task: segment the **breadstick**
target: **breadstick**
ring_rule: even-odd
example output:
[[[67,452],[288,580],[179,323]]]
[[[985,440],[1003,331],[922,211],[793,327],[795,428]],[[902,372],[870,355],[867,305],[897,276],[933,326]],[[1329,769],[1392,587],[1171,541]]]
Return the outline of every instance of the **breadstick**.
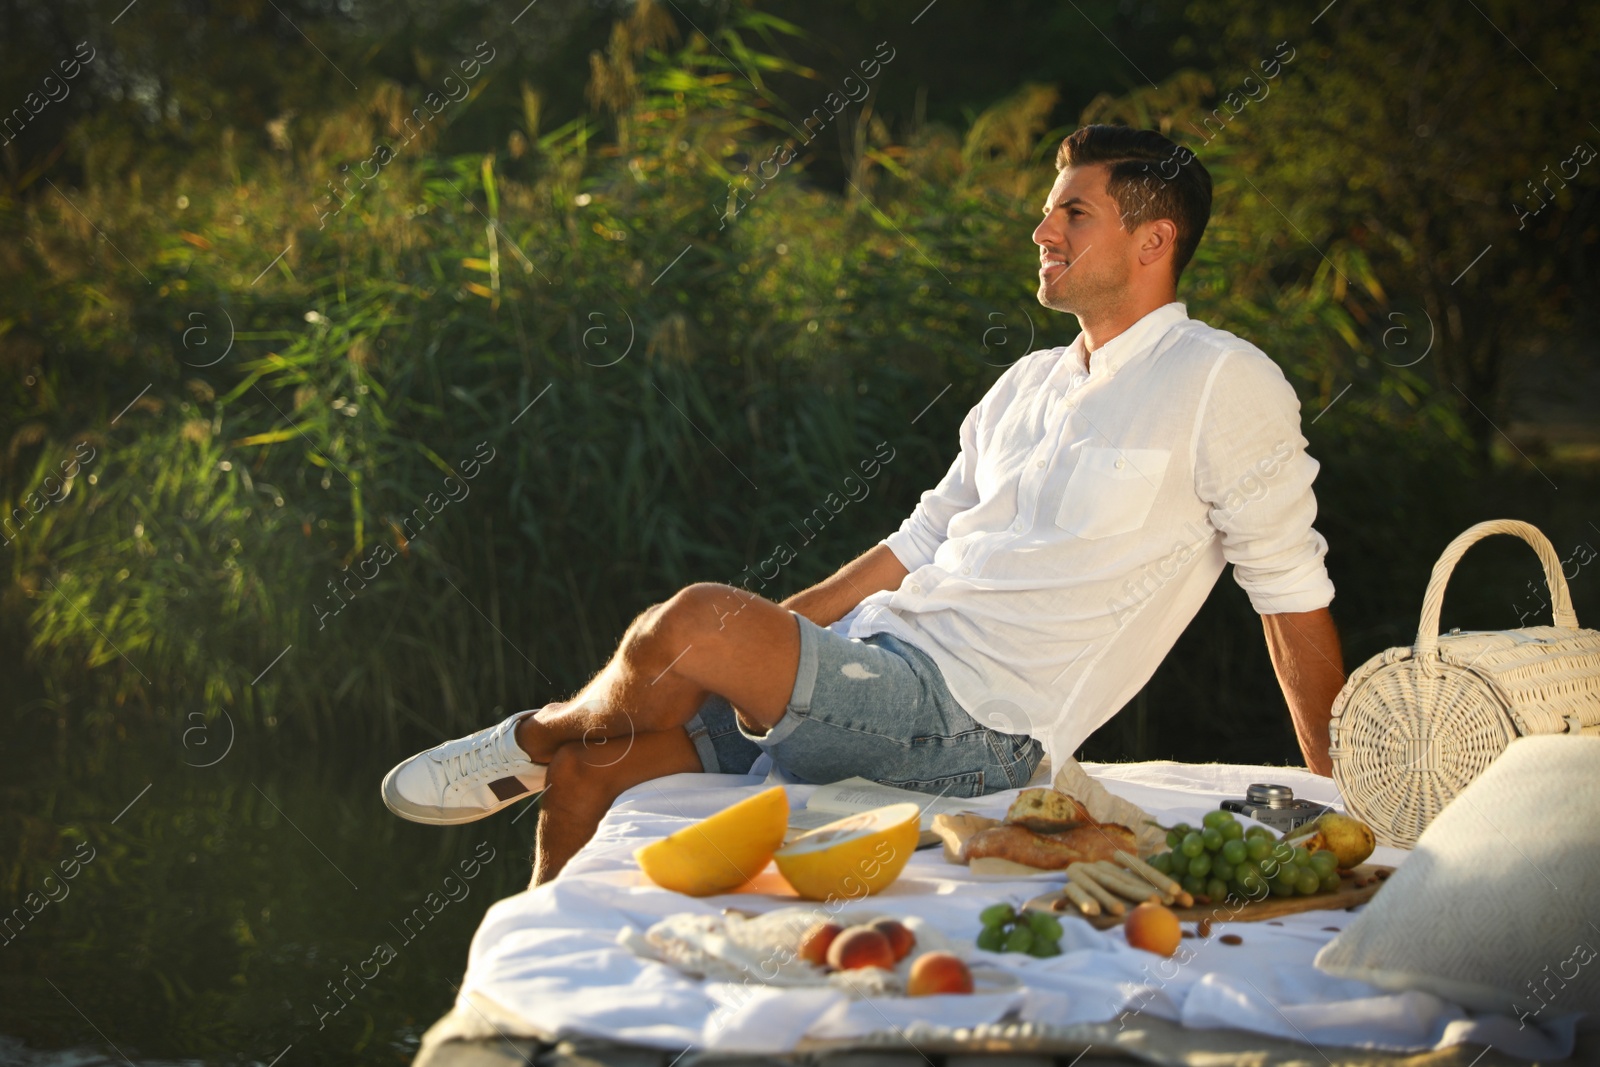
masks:
[[[1135,893],[1129,886],[1125,885],[1104,869],[1095,864],[1086,863],[1084,873],[1105,891],[1111,894],[1120,900],[1131,901],[1127,906],[1143,902],[1147,896],[1153,899],[1158,899],[1153,892]]]
[[[1145,896],[1133,899],[1148,899],[1148,894],[1153,892],[1161,904],[1168,905],[1173,904],[1176,898],[1174,893],[1168,891],[1164,885],[1153,885],[1136,871],[1132,871],[1114,864],[1108,864],[1119,878],[1131,886],[1138,886],[1144,891]],[[1181,885],[1177,889],[1181,892]]]
[[[1118,867],[1116,876],[1121,878],[1130,889],[1138,885],[1144,892],[1144,896],[1138,898],[1147,901],[1153,896],[1163,904],[1170,905],[1178,898],[1160,886],[1152,886],[1146,878],[1139,877],[1139,873],[1132,870],[1127,870],[1123,867]],[[1183,887],[1178,886],[1180,892]]]
[[[1125,914],[1127,910],[1126,905],[1102,886],[1090,872],[1090,864],[1081,861],[1070,865],[1066,869],[1067,877],[1098,901],[1107,914],[1120,916]]]
[[[1164,897],[1170,895],[1171,899],[1164,899],[1163,903],[1175,903],[1184,907],[1190,907],[1194,903],[1192,895],[1185,891],[1177,881],[1163,874],[1145,861],[1130,853],[1120,850],[1117,854],[1118,860],[1153,884],[1164,893]]]
[[[1091,864],[1086,861],[1080,861],[1067,867],[1066,871],[1069,881],[1101,906],[1105,913],[1113,915],[1121,915],[1126,913],[1127,905],[1122,899],[1105,888],[1090,870]]]
[[[1174,897],[1183,892],[1181,885],[1169,876],[1165,875],[1145,861],[1126,851],[1117,851],[1116,859],[1137,875],[1148,881],[1163,893]]]
[[[1137,903],[1147,901],[1162,902],[1162,894],[1147,884],[1140,881],[1108,861],[1101,861],[1090,865],[1090,871],[1097,880],[1108,889]]]
[[[1080,912],[1087,916],[1096,916],[1102,913],[1099,902],[1080,886],[1069,880],[1063,887],[1064,895],[1075,904]]]

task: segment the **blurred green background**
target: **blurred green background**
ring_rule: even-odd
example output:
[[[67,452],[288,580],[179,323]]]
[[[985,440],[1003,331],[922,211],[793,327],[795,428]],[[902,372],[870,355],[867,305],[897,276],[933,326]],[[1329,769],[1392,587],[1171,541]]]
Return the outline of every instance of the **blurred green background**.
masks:
[[[3,533],[0,893],[8,913],[49,891],[67,895],[6,928],[0,950],[0,1062],[44,1063],[25,1047],[236,1063],[398,1062],[451,1001],[471,932],[488,903],[525,885],[532,819],[439,832],[393,821],[377,801],[378,776],[402,754],[575,690],[638,611],[693,580],[740,582],[785,542],[797,555],[762,591],[777,600],[817,580],[891,531],[949,465],[960,419],[1006,366],[1030,350],[1068,343],[1077,324],[1035,303],[1033,229],[1060,138],[1086,120],[1155,127],[1199,153],[1217,185],[1212,222],[1179,291],[1191,314],[1249,339],[1277,359],[1301,396],[1348,666],[1412,637],[1429,568],[1448,539],[1483,517],[1521,517],[1545,529],[1566,565],[1581,620],[1600,610],[1600,427],[1595,329],[1600,220],[1596,5],[1171,2],[576,2],[0,2],[0,496]],[[1253,612],[1226,578],[1146,691],[1084,746],[1083,758],[1295,763],[1300,758]],[[1532,552],[1502,538],[1470,553],[1452,584],[1444,625],[1491,630],[1548,620]],[[497,857],[411,942],[392,928],[481,846]],[[812,535],[798,525],[884,444],[893,452],[864,499]],[[387,939],[399,957],[340,1014],[318,1021],[327,986]],[[64,883],[65,860],[95,855]]]

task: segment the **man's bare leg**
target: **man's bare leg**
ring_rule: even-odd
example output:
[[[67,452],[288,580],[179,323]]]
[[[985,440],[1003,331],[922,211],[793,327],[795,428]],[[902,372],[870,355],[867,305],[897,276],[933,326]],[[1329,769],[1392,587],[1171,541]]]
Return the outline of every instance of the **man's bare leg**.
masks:
[[[617,795],[655,777],[703,769],[684,726],[712,692],[725,697],[753,729],[770,728],[782,717],[792,692],[799,661],[799,634],[790,611],[745,591],[722,585],[700,584],[686,588],[665,603],[646,610],[630,625],[611,660],[574,698],[545,706],[517,723],[516,740],[532,759],[550,764],[542,798],[532,884],[549,881],[590,837]]]
[[[617,796],[628,789],[649,780],[676,773],[698,772],[703,769],[692,741],[682,726],[664,730],[611,739],[603,744],[570,742],[558,747],[550,766],[550,784],[541,796],[531,887],[553,878],[589,839]]]
[[[669,730],[687,723],[711,692],[724,696],[754,728],[774,726],[783,714],[793,688],[799,660],[799,637],[795,619],[787,609],[746,591],[729,586],[703,583],[685,588],[667,602],[647,609],[629,627],[609,663],[571,700],[555,702],[522,719],[516,727],[516,741],[536,762],[548,762],[559,745]]]

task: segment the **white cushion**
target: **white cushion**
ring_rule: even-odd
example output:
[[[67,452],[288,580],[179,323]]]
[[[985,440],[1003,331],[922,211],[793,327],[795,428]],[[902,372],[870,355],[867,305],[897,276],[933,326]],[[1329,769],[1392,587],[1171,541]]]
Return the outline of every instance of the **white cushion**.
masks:
[[[1600,1013],[1600,803],[1600,738],[1557,735],[1520,738],[1440,812],[1384,887],[1347,928],[1317,953],[1316,967],[1334,976],[1361,979],[1390,991],[1423,990],[1468,1007],[1539,1023],[1574,1012]]]

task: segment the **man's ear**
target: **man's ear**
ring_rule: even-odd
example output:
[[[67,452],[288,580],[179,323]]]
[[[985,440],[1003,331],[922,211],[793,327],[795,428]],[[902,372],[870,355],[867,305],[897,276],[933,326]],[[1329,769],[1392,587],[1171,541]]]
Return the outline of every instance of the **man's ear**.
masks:
[[[1156,263],[1164,257],[1174,254],[1177,237],[1176,225],[1171,219],[1160,218],[1144,223],[1139,227],[1140,233],[1139,258],[1141,264],[1148,266]]]

